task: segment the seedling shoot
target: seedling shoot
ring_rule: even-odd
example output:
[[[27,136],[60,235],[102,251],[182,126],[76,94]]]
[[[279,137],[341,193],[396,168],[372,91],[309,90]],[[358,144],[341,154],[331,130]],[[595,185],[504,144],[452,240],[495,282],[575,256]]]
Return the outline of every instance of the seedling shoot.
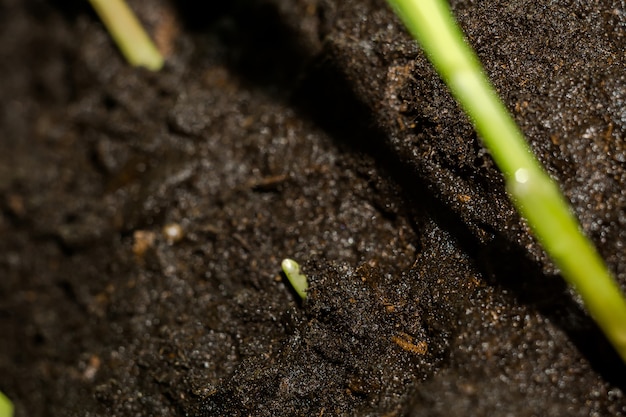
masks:
[[[302,300],[306,299],[308,287],[308,280],[306,276],[301,272],[300,267],[298,263],[291,259],[284,259],[281,264],[283,271],[294,289],[299,296],[300,296]]]

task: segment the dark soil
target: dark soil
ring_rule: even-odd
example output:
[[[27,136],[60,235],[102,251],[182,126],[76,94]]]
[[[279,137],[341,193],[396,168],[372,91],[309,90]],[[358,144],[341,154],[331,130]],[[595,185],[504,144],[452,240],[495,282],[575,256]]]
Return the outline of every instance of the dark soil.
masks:
[[[508,203],[499,171],[421,52],[382,0],[130,1],[169,59],[160,73],[131,68],[122,59],[86,1],[0,0],[0,275],[0,389],[15,402],[17,416],[626,416],[626,370]],[[626,11],[623,0],[565,1],[490,0],[453,2],[454,11],[492,79],[543,163],[560,183],[582,223],[622,285],[626,288]],[[279,272],[284,256],[300,260],[311,282],[309,297],[302,303]]]

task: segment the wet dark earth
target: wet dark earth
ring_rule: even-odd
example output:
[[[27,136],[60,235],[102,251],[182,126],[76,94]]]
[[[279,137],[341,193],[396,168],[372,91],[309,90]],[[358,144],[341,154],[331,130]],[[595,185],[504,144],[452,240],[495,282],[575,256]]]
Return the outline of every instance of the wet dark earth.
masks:
[[[12,398],[19,416],[625,416],[626,369],[513,210],[494,162],[417,47],[382,0],[240,0],[228,2],[130,1],[168,59],[165,69],[157,74],[127,66],[86,1],[0,0],[0,334],[0,390]],[[452,1],[453,9],[497,88],[549,173],[558,180],[581,222],[621,284],[626,289],[626,7],[623,1],[498,1]],[[311,281],[308,298],[302,302],[281,273],[280,262],[285,256],[298,260]]]

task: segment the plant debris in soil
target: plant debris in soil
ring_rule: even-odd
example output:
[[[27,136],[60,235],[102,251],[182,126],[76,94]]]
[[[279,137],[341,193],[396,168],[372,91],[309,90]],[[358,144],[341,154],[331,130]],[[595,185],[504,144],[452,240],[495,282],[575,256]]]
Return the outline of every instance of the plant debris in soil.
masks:
[[[129,1],[168,58],[166,68],[157,74],[127,66],[86,1],[0,0],[0,127],[0,372],[0,388],[16,405],[16,416],[322,416],[578,416],[626,414],[624,366],[514,212],[492,160],[419,49],[383,0],[238,0],[229,2]],[[455,1],[452,8],[489,74],[541,161],[559,182],[581,222],[624,289],[626,282],[626,148],[626,10],[622,1]],[[296,258],[311,281],[308,297],[302,302],[279,270],[284,257]]]

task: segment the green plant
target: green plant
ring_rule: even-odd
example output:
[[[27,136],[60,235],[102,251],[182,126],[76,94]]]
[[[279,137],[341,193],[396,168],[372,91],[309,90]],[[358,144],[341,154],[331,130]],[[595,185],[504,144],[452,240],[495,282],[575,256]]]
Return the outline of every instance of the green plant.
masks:
[[[137,19],[132,11],[123,0],[90,0],[90,2],[107,28],[110,34],[129,63],[134,66],[142,66],[151,70],[156,71],[161,69],[164,61],[162,56],[154,44],[150,39]]]
[[[5,396],[1,391],[0,393],[0,417],[12,417],[13,415],[13,405],[9,398]]]
[[[583,234],[564,197],[532,153],[522,134],[487,78],[476,55],[464,40],[462,32],[456,23],[448,5],[444,0],[387,0],[417,40],[440,75],[471,120],[504,176],[511,199],[521,214],[527,221],[537,238],[562,272],[563,276],[581,295],[588,310],[622,358],[626,363],[626,303],[618,286],[592,244]]]
[[[284,259],[281,264],[283,271],[294,289],[299,296],[300,296],[302,300],[306,299],[308,287],[308,280],[306,276],[301,272],[300,265],[295,261],[291,259]]]

